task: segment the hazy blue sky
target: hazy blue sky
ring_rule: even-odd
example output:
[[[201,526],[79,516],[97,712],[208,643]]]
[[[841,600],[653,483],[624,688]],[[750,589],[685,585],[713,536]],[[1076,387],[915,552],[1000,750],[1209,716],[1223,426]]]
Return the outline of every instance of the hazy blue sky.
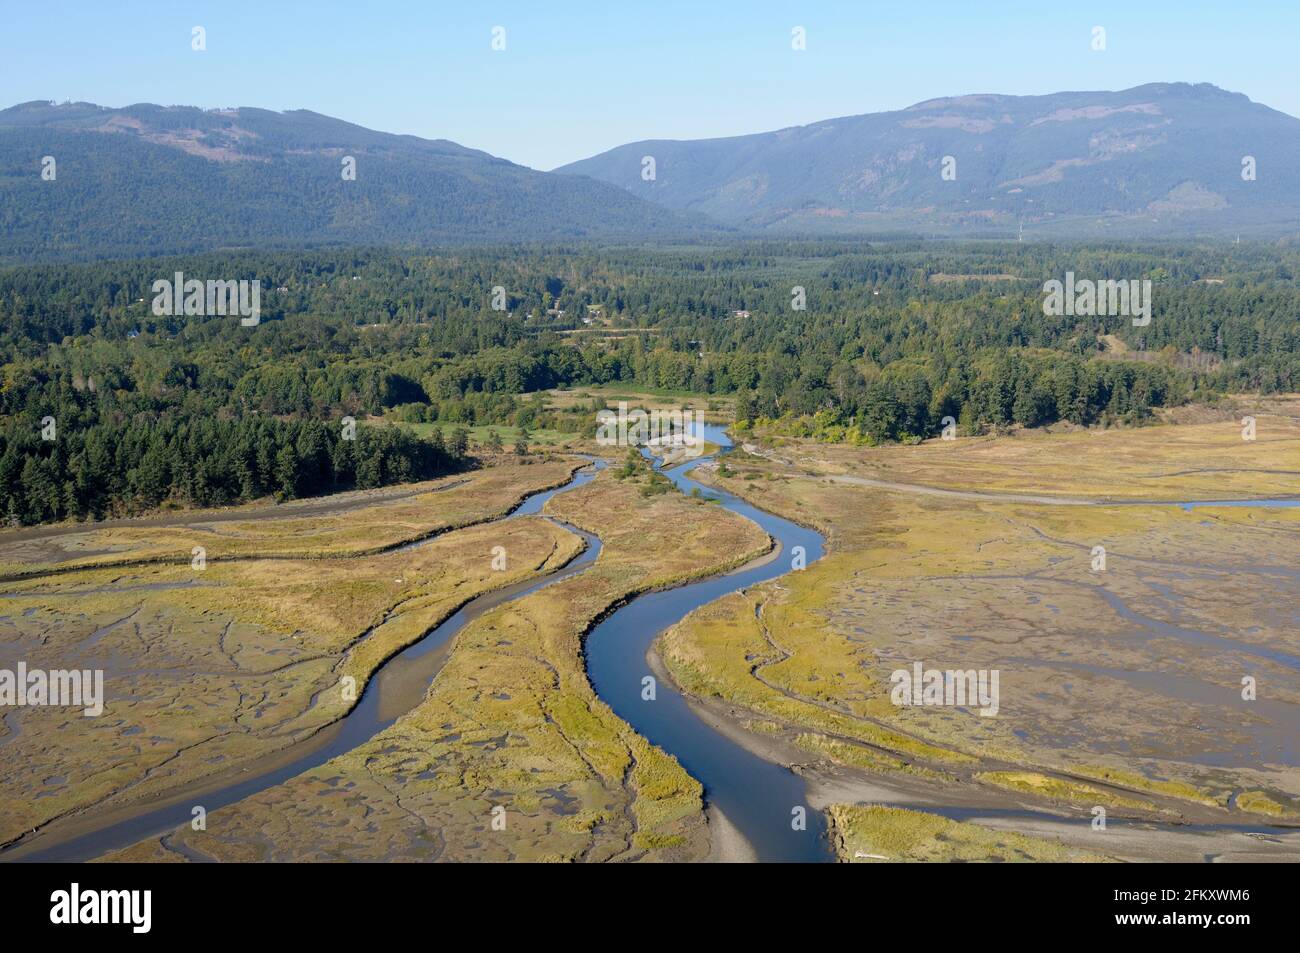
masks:
[[[928,98],[974,92],[1037,94],[1069,89],[1118,89],[1153,81],[1209,81],[1294,115],[1300,115],[1300,76],[1296,46],[1300,31],[1300,0],[1143,0],[1071,2],[1067,0],[921,0],[917,2],[632,2],[375,0],[348,2],[82,0],[78,2],[0,0],[0,107],[33,99],[86,100],[115,107],[141,101],[214,107],[252,105],[276,109],[308,108],[380,130],[451,139],[542,170],[642,138],[689,138],[758,132],[837,116],[900,108]],[[191,27],[207,29],[207,51],[191,50]],[[1106,52],[1090,49],[1092,27],[1106,28]],[[807,50],[791,50],[792,27],[806,28]],[[505,27],[506,51],[491,50],[492,27]]]

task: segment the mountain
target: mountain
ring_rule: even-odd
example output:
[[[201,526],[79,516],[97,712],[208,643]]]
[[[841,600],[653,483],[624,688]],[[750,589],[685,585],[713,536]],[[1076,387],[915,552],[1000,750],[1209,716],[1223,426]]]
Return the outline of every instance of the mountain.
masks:
[[[54,104],[37,100],[0,111],[0,259],[23,260],[125,256],[202,251],[221,247],[336,243],[415,244],[584,239],[631,239],[692,233],[699,226],[687,216],[666,210],[604,183],[535,171],[452,142],[381,133],[305,110],[280,112],[251,108],[216,110],[145,104],[116,109],[85,103]],[[344,157],[356,159],[356,179],[343,180]],[[53,179],[42,179],[43,157],[54,157]]]
[[[1042,96],[971,95],[925,101],[902,110],[835,119],[760,134],[692,141],[650,140],[625,145],[555,170],[613,184],[669,208],[701,212],[728,225],[813,232],[900,230],[1014,236],[1023,220],[1025,235],[1176,235],[1239,229],[1256,233],[1300,230],[1300,120],[1208,84],[1148,84],[1119,92],[1065,92]],[[1256,179],[1243,180],[1244,156],[1255,157]],[[644,156],[655,159],[655,178],[642,179]],[[945,157],[951,157],[956,178],[944,179]]]

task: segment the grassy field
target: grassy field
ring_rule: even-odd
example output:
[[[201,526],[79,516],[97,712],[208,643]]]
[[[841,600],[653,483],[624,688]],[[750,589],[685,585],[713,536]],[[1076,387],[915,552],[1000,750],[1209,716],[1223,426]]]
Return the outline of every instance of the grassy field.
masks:
[[[730,423],[733,398],[728,395],[706,395],[689,392],[618,385],[599,385],[577,388],[548,390],[521,395],[521,399],[528,401],[540,400],[546,409],[564,414],[565,430],[537,429],[529,431],[529,446],[541,450],[561,450],[609,455],[610,448],[598,446],[591,437],[598,423],[590,409],[593,402],[601,409],[617,410],[620,402],[626,403],[629,410],[664,411],[693,410],[709,423]],[[446,440],[458,429],[466,429],[473,448],[480,452],[487,444],[493,431],[497,433],[507,454],[512,451],[521,429],[509,424],[491,424],[468,426],[446,422],[410,423],[377,418],[364,422],[370,426],[399,426],[424,437],[438,430]]]
[[[1050,839],[990,830],[975,824],[955,821],[922,812],[879,806],[834,805],[830,811],[832,841],[840,861],[854,863],[913,862],[1095,862],[1107,860],[1105,856],[1072,848]]]
[[[695,410],[702,414],[707,422],[730,423],[732,416],[733,396],[719,394],[711,395],[665,389],[646,388],[638,385],[609,384],[567,389],[558,389],[540,392],[549,407],[567,409],[579,405],[588,405],[594,400],[601,406],[617,410],[619,402],[626,402],[630,409],[640,408],[649,411]]]
[[[709,850],[699,786],[675,761],[637,735],[595,696],[585,676],[581,655],[583,635],[601,614],[631,594],[730,567],[766,549],[768,538],[750,522],[673,493],[644,498],[636,480],[617,481],[608,470],[587,487],[552,498],[546,512],[601,536],[604,549],[590,569],[481,616],[465,628],[424,702],[367,744],[297,778],[209,816],[205,834],[185,830],[174,837],[186,846],[222,860],[540,860],[565,861],[701,859]],[[156,839],[119,854],[119,859],[160,858],[169,853]],[[493,808],[500,809],[504,829],[493,829]]]
[[[472,447],[485,447],[493,430],[501,439],[505,451],[511,452],[521,432],[521,428],[507,424],[467,426],[463,428],[468,432]],[[528,430],[528,443],[531,448],[559,449],[575,443],[579,436],[575,434],[545,429]],[[391,424],[425,437],[436,431],[441,433],[446,440],[463,425],[444,423],[416,423],[395,421]],[[370,425],[384,425],[373,421]]]
[[[1255,440],[1243,440],[1240,420],[1235,417],[1192,425],[1051,433],[1033,430],[1002,437],[966,437],[948,441],[932,439],[914,447],[854,448],[786,441],[776,451],[818,471],[951,489],[1001,493],[1029,493],[1053,496],[1084,496],[1110,500],[1207,500],[1246,497],[1292,497],[1300,495],[1300,419],[1261,413],[1256,419]]]
[[[353,556],[372,554],[400,544],[502,515],[532,492],[562,484],[582,462],[571,458],[535,459],[526,465],[507,455],[492,466],[436,481],[293,502],[278,506],[256,504],[217,510],[197,510],[105,524],[79,524],[0,532],[0,576],[35,576],[54,570],[157,562],[191,565],[194,547],[203,547],[207,563],[227,559]]]

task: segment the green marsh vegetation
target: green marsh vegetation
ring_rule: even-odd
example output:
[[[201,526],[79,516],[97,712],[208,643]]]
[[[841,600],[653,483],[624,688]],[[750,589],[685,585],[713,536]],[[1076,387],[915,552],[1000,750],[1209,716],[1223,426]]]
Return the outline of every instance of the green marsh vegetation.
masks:
[[[1276,753],[1297,687],[1293,668],[1266,660],[1269,652],[1300,652],[1294,629],[1283,621],[1297,598],[1272,566],[1294,564],[1300,511],[1291,508],[1108,504],[1107,500],[1275,497],[1300,465],[1300,430],[1279,400],[1264,402],[1257,441],[1242,441],[1238,422],[1227,415],[1192,424],[931,441],[920,447],[853,448],[789,438],[777,448],[798,467],[750,454],[739,459],[773,479],[747,481],[704,470],[699,478],[725,480],[726,488],[775,513],[814,521],[830,538],[829,554],[805,570],[699,609],[661,637],[660,651],[672,675],[688,692],[740,707],[747,719],[781,727],[767,731],[833,765],[894,778],[903,786],[986,788],[987,803],[1006,803],[1007,793],[1048,808],[1097,805],[1153,821],[1174,816],[1236,824],[1243,815],[1292,819],[1300,815],[1300,775]],[[889,699],[889,672],[916,659],[944,659],[957,668],[1001,670],[1003,707],[996,719],[948,708],[897,707]],[[1251,706],[1222,675],[1263,665],[1280,706]],[[1012,492],[1081,499],[1071,506],[1004,498]],[[990,495],[948,499],[925,492],[935,486]],[[1102,541],[1110,557],[1104,572],[1092,568],[1092,549]],[[873,486],[831,481],[848,473],[887,481]]]
[[[524,861],[701,860],[709,851],[700,785],[670,756],[632,731],[590,688],[582,658],[583,636],[606,611],[635,594],[724,571],[766,552],[772,543],[756,525],[721,509],[696,507],[678,493],[643,500],[635,484],[607,470],[587,485],[551,499],[544,513],[600,536],[602,554],[588,569],[483,614],[458,634],[454,649],[422,703],[372,740],[324,765],[213,814],[207,832],[180,831],[175,838],[221,860],[517,860]],[[116,855],[114,859],[157,859],[165,853],[154,838]],[[504,830],[490,827],[494,806],[505,810]],[[322,810],[325,792],[341,792]]]

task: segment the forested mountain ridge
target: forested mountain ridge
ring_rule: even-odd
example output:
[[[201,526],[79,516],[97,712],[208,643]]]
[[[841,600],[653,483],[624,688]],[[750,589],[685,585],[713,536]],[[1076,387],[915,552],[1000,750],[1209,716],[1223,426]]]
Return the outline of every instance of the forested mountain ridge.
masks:
[[[633,194],[672,208],[699,211],[730,225],[811,233],[876,232],[976,234],[993,237],[1016,237],[1023,222],[1026,238],[1148,235],[1173,238],[1199,233],[1223,235],[1229,229],[1272,234],[1300,232],[1300,180],[1292,172],[1300,162],[1300,120],[1209,84],[1155,83],[1116,92],[1064,92],[1041,96],[971,95],[931,100],[897,111],[838,118],[766,133],[689,141],[651,140],[630,143],[555,170],[617,184]],[[646,156],[654,158],[654,178],[641,175]]]
[[[899,111],[836,119],[774,132],[723,139],[636,142],[545,174],[452,142],[378,132],[305,110],[282,112],[251,108],[214,110],[141,104],[115,109],[84,103],[28,102],[0,111],[0,262],[51,261],[200,252],[225,248],[273,248],[369,244],[433,246],[546,241],[638,242],[713,239],[739,232],[970,234],[995,237],[1071,237],[1300,234],[1300,180],[1289,173],[1300,161],[1300,120],[1212,86],[1172,83],[1114,92],[1073,92],[1031,97],[981,95],[932,100]]]
[[[224,248],[378,243],[416,245],[563,239],[635,239],[698,234],[702,224],[602,183],[539,172],[448,141],[381,133],[305,110],[278,112],[249,108],[214,110],[145,104],[112,109],[87,103],[54,104],[37,100],[0,111],[0,260],[41,261],[183,253]],[[345,178],[348,159],[355,160],[355,178]]]

